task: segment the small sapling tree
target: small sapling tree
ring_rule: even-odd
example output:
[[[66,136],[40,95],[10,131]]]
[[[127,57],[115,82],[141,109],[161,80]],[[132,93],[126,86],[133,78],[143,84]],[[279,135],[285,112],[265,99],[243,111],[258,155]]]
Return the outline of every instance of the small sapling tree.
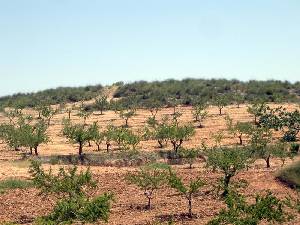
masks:
[[[172,115],[175,115],[177,111],[176,107],[177,109],[177,107],[180,103],[179,99],[176,98],[176,97],[172,97],[167,100],[168,104],[168,106],[172,107],[173,108],[173,112]]]
[[[54,196],[59,200],[54,207],[53,211],[49,214],[38,219],[36,224],[73,224],[74,222],[91,223],[95,222],[100,219],[106,222],[108,221],[113,196],[111,193],[107,193],[94,197],[88,197],[87,192],[96,188],[96,182],[93,180],[92,175],[89,169],[78,173],[76,166],[68,169],[61,167],[57,175],[53,174],[51,168],[49,172],[44,170],[39,162],[32,161],[29,171],[32,177],[32,181],[37,188],[40,189],[42,194]]]
[[[100,151],[100,146],[104,139],[104,137],[103,133],[101,133],[99,125],[98,126],[97,122],[95,122],[89,127],[88,131],[90,135],[90,138],[89,139],[94,142],[97,146],[97,150]]]
[[[271,156],[275,157],[280,159],[282,163],[282,165],[283,167],[287,158],[294,158],[295,154],[294,154],[290,151],[289,150],[287,143],[281,142],[279,142],[269,146],[268,147],[271,154]]]
[[[58,110],[53,109],[50,105],[41,105],[40,107],[39,105],[38,111],[39,115],[38,117],[39,119],[43,119],[47,121],[48,126],[50,125],[51,119],[55,116],[53,115],[57,114]]]
[[[65,109],[68,115],[68,119],[71,120],[71,115],[73,110],[77,108],[73,105],[69,105],[65,107]]]
[[[218,169],[222,171],[224,175],[223,182],[224,191],[222,195],[222,196],[226,196],[228,194],[229,190],[229,185],[232,177],[236,175],[239,171],[247,167],[249,163],[250,155],[246,148],[240,148],[234,147],[236,148],[214,148],[208,149],[206,150],[207,158],[207,167],[211,167],[214,169]]]
[[[180,148],[179,152],[179,156],[183,158],[188,162],[190,170],[191,168],[192,170],[192,166],[196,160],[200,153],[201,152],[197,149],[192,148],[188,149]]]
[[[154,164],[150,164],[140,168],[140,170],[136,172],[132,172],[127,174],[126,177],[127,182],[128,182],[135,185],[141,189],[144,193],[144,194],[148,201],[147,207],[145,208],[150,209],[151,209],[151,201],[153,198],[154,193],[164,186],[167,182],[168,174],[168,170],[169,166],[165,164],[160,164],[156,163]]]
[[[195,178],[195,179],[190,181],[188,185],[184,184],[183,180],[173,171],[170,168],[169,170],[170,174],[168,180],[169,178],[169,183],[170,187],[174,189],[180,194],[186,198],[188,202],[188,216],[191,218],[193,216],[192,209],[192,202],[193,198],[200,190],[200,188],[204,186],[204,183],[200,177]]]
[[[160,102],[158,101],[152,101],[154,102],[149,102],[146,106],[146,107],[150,112],[153,119],[156,119],[156,116],[159,111],[160,110],[162,106]]]
[[[109,152],[109,148],[111,147],[112,143],[112,142],[115,138],[115,131],[117,128],[110,124],[109,124],[104,131],[103,134],[104,139],[106,147],[107,152]]]
[[[86,121],[91,115],[93,113],[86,110],[85,109],[84,105],[82,104],[79,109],[79,111],[77,115],[81,118],[83,118],[84,124],[86,124]]]
[[[90,140],[91,136],[89,132],[89,127],[83,124],[72,124],[69,120],[65,120],[64,122],[63,133],[71,142],[79,144],[78,153],[81,160],[83,159],[83,148],[84,144],[88,142]]]
[[[254,124],[256,124],[257,126],[258,122],[259,119],[267,109],[268,107],[265,102],[254,102],[252,105],[248,106],[248,110],[247,108],[248,113],[249,113],[254,116]]]
[[[242,145],[243,145],[243,138],[246,134],[247,135],[251,134],[252,126],[252,124],[248,122],[241,122],[239,121],[234,124],[232,119],[228,116],[226,116],[226,120],[227,128],[229,132],[230,133],[234,135],[234,136],[239,138],[239,144]]]
[[[224,133],[221,129],[221,131],[217,131],[217,132],[211,134],[211,138],[213,139],[215,143],[215,147],[221,146],[221,143],[224,138]]]
[[[167,127],[167,132],[168,138],[172,144],[173,146],[173,150],[177,153],[179,148],[182,146],[183,142],[183,141],[187,140],[195,134],[195,130],[193,126],[191,124],[185,125],[178,125],[173,123]]]
[[[11,124],[1,124],[0,126],[1,134],[1,138],[9,147],[14,149],[16,151],[20,149],[18,148],[22,146],[23,134],[25,134],[21,132],[20,129]]]
[[[202,124],[204,119],[206,118],[208,114],[207,110],[206,110],[208,106],[207,104],[202,102],[203,103],[199,103],[193,106],[193,114],[195,121],[199,123],[199,128],[202,128],[203,126]]]
[[[4,114],[9,120],[10,125],[11,124],[15,124],[16,120],[23,115],[22,112],[21,112],[17,109],[8,109],[10,110],[6,110],[5,109]]]
[[[291,219],[291,215],[285,208],[285,202],[279,199],[273,194],[269,191],[265,194],[256,196],[255,202],[250,204],[246,201],[245,197],[239,194],[231,191],[225,199],[225,201],[227,208],[220,211],[216,217],[209,221],[207,225],[219,225],[223,224],[242,225],[256,225],[261,224],[262,221],[267,221],[271,223],[269,224],[274,224],[275,221],[281,224]]]
[[[167,143],[168,142],[169,132],[168,117],[164,117],[161,122],[159,122],[155,120],[153,120],[153,118],[148,119],[148,121],[147,122],[150,127],[150,129],[148,130],[150,134],[147,136],[152,136],[158,142],[159,146],[159,148],[163,148]]]
[[[267,168],[271,167],[270,166],[270,161],[272,153],[272,148],[267,147],[270,143],[272,139],[272,135],[271,131],[267,128],[262,127],[258,127],[254,129],[253,128],[251,134],[250,145],[253,157],[258,159],[262,159],[265,160]]]
[[[131,119],[134,115],[135,117],[136,113],[135,109],[126,109],[128,110],[121,109],[118,113],[121,119],[122,118],[125,122],[124,127],[129,127],[128,123],[129,119]]]
[[[222,111],[224,107],[225,108],[229,103],[229,101],[228,96],[224,95],[220,95],[220,94],[216,96],[214,100],[214,104],[218,107],[219,111],[219,115],[222,115]]]
[[[95,104],[96,108],[100,110],[100,114],[103,115],[103,112],[105,109],[106,111],[109,105],[108,100],[108,96],[106,95],[102,95],[96,99]]]
[[[30,150],[34,149],[35,155],[38,155],[38,149],[39,145],[43,143],[47,143],[49,141],[49,137],[46,132],[47,130],[47,126],[43,121],[39,121],[41,122],[38,122],[33,126],[30,128],[30,132],[28,133],[24,132],[23,135],[26,137],[24,141],[25,141],[30,148]]]
[[[138,148],[137,147],[141,140],[141,135],[138,134],[133,132],[132,130],[127,130],[127,133],[126,131],[123,144],[123,148],[126,149],[130,149],[134,151]]]
[[[243,95],[240,93],[236,93],[233,95],[233,99],[237,105],[237,108],[240,108],[240,105],[244,103],[245,102],[245,98],[244,95]]]

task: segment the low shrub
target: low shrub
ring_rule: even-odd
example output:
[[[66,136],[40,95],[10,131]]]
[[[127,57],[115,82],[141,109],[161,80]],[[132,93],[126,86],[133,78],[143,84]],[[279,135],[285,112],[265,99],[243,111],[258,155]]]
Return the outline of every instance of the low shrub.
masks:
[[[276,177],[281,181],[285,183],[291,187],[296,188],[300,188],[300,161],[297,161],[291,165],[284,168],[277,173]]]
[[[8,178],[0,182],[0,193],[2,193],[6,191],[6,190],[17,189],[23,189],[28,188],[33,186],[32,182],[27,180],[25,180],[14,178]]]

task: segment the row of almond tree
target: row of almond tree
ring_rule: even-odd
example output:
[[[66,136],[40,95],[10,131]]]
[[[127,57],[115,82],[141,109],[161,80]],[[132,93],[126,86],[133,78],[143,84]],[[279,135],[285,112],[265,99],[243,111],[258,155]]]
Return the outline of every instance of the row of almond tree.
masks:
[[[70,117],[64,119],[62,133],[71,141],[78,144],[78,155],[83,158],[83,147],[93,142],[100,151],[100,145],[104,142],[108,151],[114,146],[123,150],[136,150],[140,141],[152,139],[157,141],[159,147],[164,147],[170,143],[173,148],[172,151],[176,157],[181,157],[187,160],[192,170],[193,161],[200,157],[206,161],[206,165],[214,171],[222,172],[223,176],[216,190],[222,190],[221,197],[227,205],[209,224],[257,224],[262,220],[283,222],[291,218],[286,207],[299,208],[299,202],[290,199],[280,200],[269,192],[264,195],[257,196],[254,203],[249,204],[241,194],[232,186],[232,178],[242,171],[248,168],[257,159],[264,159],[268,168],[272,157],[279,157],[284,162],[289,157],[293,157],[299,152],[299,145],[295,143],[299,130],[299,110],[289,111],[281,107],[272,109],[264,103],[257,103],[249,106],[248,110],[254,117],[254,122],[234,122],[229,116],[225,116],[228,132],[238,138],[237,146],[225,147],[221,145],[225,133],[217,132],[210,138],[215,140],[214,146],[210,147],[202,143],[199,148],[189,149],[183,148],[183,143],[195,135],[195,127],[192,123],[184,124],[179,123],[181,114],[175,106],[173,113],[157,120],[158,107],[150,108],[151,116],[146,120],[145,127],[138,131],[129,127],[128,120],[133,116],[124,116],[124,126],[107,125],[103,130],[96,122],[91,124],[86,123],[88,113],[84,110],[79,110],[78,115],[83,118],[83,123],[73,123]],[[99,219],[108,220],[113,194],[109,193],[93,198],[89,197],[86,187],[93,189],[96,184],[89,170],[78,174],[76,167],[66,170],[62,168],[57,175],[44,171],[39,163],[33,163],[30,170],[35,184],[42,192],[55,195],[59,199],[52,212],[47,216],[39,219],[40,224],[56,224],[75,221],[93,222]],[[202,177],[198,176],[187,182],[168,165],[162,164],[152,164],[141,167],[138,171],[126,174],[126,181],[130,184],[134,184],[142,190],[148,202],[146,208],[151,210],[153,195],[166,187],[176,190],[187,202],[189,217],[193,217],[193,202],[197,200],[197,195],[202,193],[209,184],[205,184]],[[38,154],[38,145],[50,141],[47,130],[56,111],[49,107],[45,107],[35,119],[33,115],[25,115],[19,110],[7,111],[9,122],[0,126],[1,137],[7,144],[15,149],[23,147],[33,150]],[[193,112],[196,121],[203,120],[207,114],[207,104],[199,103]],[[283,131],[283,138],[278,141],[273,141],[272,134],[274,130]],[[117,111],[119,115],[135,115],[136,111],[132,109]]]
[[[152,201],[156,195],[160,194],[159,201],[163,201],[165,192],[172,189],[179,194],[169,196],[181,196],[183,201],[186,201],[187,207],[187,213],[179,212],[190,220],[199,216],[199,212],[195,213],[193,206],[195,202],[200,201],[198,197],[202,195],[202,200],[207,196],[213,197],[224,201],[227,207],[222,209],[206,224],[211,225],[233,224],[237,225],[244,224],[249,224],[258,225],[262,221],[267,221],[271,223],[278,222],[282,223],[292,221],[299,212],[300,206],[300,200],[290,196],[279,199],[270,191],[266,190],[263,194],[249,196],[255,199],[249,203],[248,199],[240,193],[243,188],[248,185],[246,181],[240,182],[233,182],[232,178],[242,171],[248,170],[253,162],[250,150],[244,147],[237,146],[233,148],[218,147],[208,148],[204,151],[206,158],[206,168],[223,175],[218,182],[211,183],[200,174],[191,178],[187,179],[183,177],[173,168],[167,164],[157,163],[148,164],[135,171],[127,173],[124,177],[127,185],[134,185],[139,188],[147,200],[145,210],[151,210],[153,207]],[[108,223],[111,207],[116,198],[114,193],[109,192],[96,196],[89,196],[99,184],[92,176],[90,169],[78,172],[76,166],[67,169],[64,167],[60,168],[58,174],[52,173],[52,169],[46,172],[38,161],[32,161],[29,172],[36,187],[40,189],[41,193],[56,197],[57,201],[54,206],[53,210],[45,216],[36,219],[36,224],[72,224],[75,222],[87,222],[92,223],[102,219]],[[167,224],[173,224],[172,218]],[[164,190],[164,194],[159,193]],[[198,173],[195,171],[191,170],[191,172]]]
[[[183,124],[178,121],[182,115],[175,106],[173,113],[157,120],[157,114],[160,109],[159,107],[154,107],[150,108],[151,116],[146,120],[145,127],[138,130],[129,127],[128,120],[137,113],[132,109],[116,111],[124,121],[124,125],[119,127],[109,124],[104,128],[99,126],[97,122],[87,125],[86,120],[90,114],[85,111],[83,105],[77,111],[77,115],[83,118],[83,123],[73,123],[70,117],[72,111],[68,111],[68,118],[64,118],[62,122],[63,126],[62,134],[72,142],[78,144],[78,153],[81,157],[83,153],[83,148],[87,143],[90,147],[92,142],[97,146],[97,150],[101,150],[101,144],[104,143],[108,152],[115,145],[118,149],[129,150],[137,150],[138,144],[143,140],[156,140],[160,149],[171,143],[175,154],[187,158],[192,162],[200,153],[204,149],[205,142],[197,149],[183,149],[183,143],[193,137],[195,133],[195,126],[191,123]],[[268,168],[270,165],[270,159],[272,156],[281,158],[284,164],[286,157],[292,157],[294,153],[298,151],[299,147],[295,142],[300,129],[300,114],[298,110],[288,111],[282,107],[271,108],[266,104],[262,102],[253,104],[248,107],[248,112],[252,114],[254,118],[254,122],[234,122],[229,115],[225,116],[227,127],[227,132],[238,138],[238,145],[244,145],[247,139],[247,147],[251,149],[254,156],[265,160]],[[31,115],[23,114],[21,110],[16,109],[7,111],[6,115],[10,122],[0,124],[0,138],[4,141],[11,147],[16,150],[22,147],[29,149],[31,154],[33,150],[38,156],[38,148],[40,144],[49,142],[49,137],[47,133],[47,129],[51,124],[51,119],[60,110],[55,110],[48,106],[40,107],[37,118]],[[203,127],[202,123],[208,114],[207,110],[208,104],[199,102],[193,109],[194,120],[200,123],[199,129]],[[215,140],[215,146],[220,146],[225,132],[217,132],[210,137]],[[273,141],[272,134],[274,130],[283,132],[283,138],[276,142]],[[292,142],[292,145],[288,145],[287,142]]]

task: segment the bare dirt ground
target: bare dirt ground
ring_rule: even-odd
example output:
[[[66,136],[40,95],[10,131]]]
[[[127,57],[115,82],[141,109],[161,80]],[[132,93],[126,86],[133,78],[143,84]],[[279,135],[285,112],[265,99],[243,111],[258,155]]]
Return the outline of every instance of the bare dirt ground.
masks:
[[[146,201],[142,191],[131,185],[127,185],[124,179],[124,175],[135,167],[91,167],[91,170],[98,181],[98,187],[96,192],[100,194],[106,191],[112,191],[115,195],[111,216],[108,224],[136,225],[157,224],[173,220],[178,224],[206,224],[225,204],[211,192],[212,186],[222,175],[204,168],[205,164],[201,161],[196,163],[193,169],[187,169],[187,165],[174,166],[175,170],[187,181],[193,177],[200,176],[207,184],[202,193],[193,200],[195,217],[191,220],[184,216],[187,210],[187,203],[185,199],[169,188],[165,188],[157,192],[153,201],[153,209],[149,211],[144,209]],[[40,196],[34,188],[22,190],[12,190],[0,195],[0,224],[9,221],[25,224],[31,224],[34,218],[48,213],[53,205],[54,200]],[[288,195],[296,196],[295,192],[275,179],[275,174],[281,167],[279,160],[271,159],[271,169],[265,169],[264,162],[258,160],[248,171],[244,171],[234,178],[235,181],[244,180],[248,181],[248,186],[240,191],[251,199],[257,194],[269,189],[279,197],[283,198]],[[209,145],[213,145],[214,141],[209,137],[219,131],[224,131],[225,137],[221,145],[232,145],[238,143],[238,139],[225,132],[226,128],[225,115],[219,116],[217,107],[209,107],[209,117],[203,122],[204,128],[197,128],[195,137],[184,143],[184,147],[198,147],[203,140]],[[54,155],[77,154],[77,146],[70,143],[61,135],[61,120],[68,114],[58,114],[52,120],[48,132],[51,139],[50,143],[40,146],[39,151],[41,156]],[[22,152],[11,151],[2,143],[0,149],[0,180],[10,177],[28,178],[28,161],[19,160],[22,156]],[[91,123],[96,120],[103,128],[109,123],[120,125],[124,122],[112,111],[108,111],[102,116],[94,114],[86,122]],[[226,107],[223,111],[236,121],[252,121],[253,119],[247,112],[247,106],[243,105],[239,108],[232,106]],[[145,122],[150,113],[145,110],[138,110],[136,116],[129,121],[129,125],[134,129],[139,129],[145,127]],[[191,107],[179,107],[178,109],[183,115],[179,120],[183,123],[193,121]],[[157,151],[158,147],[156,141],[142,141],[139,146],[140,151]],[[158,115],[158,119],[164,115],[173,113],[171,108],[163,108]],[[91,147],[85,146],[84,152],[96,152],[96,145]],[[75,111],[72,115],[72,121],[82,122],[81,118],[77,118]],[[300,217],[293,221],[285,224],[300,224]],[[294,109],[296,105],[284,105],[289,109]],[[273,138],[279,138],[282,134],[276,133]],[[0,121],[6,120],[2,115]],[[288,165],[292,160],[287,160]],[[165,149],[171,149],[170,145]],[[55,169],[59,166],[51,166]],[[102,145],[103,151],[106,147]],[[48,168],[49,164],[44,166]]]

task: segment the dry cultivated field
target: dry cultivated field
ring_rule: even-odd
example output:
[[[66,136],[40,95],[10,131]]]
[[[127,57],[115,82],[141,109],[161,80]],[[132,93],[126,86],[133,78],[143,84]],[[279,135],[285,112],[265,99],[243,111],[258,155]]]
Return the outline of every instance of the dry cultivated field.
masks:
[[[165,224],[172,220],[176,224],[205,224],[225,206],[224,202],[211,191],[212,187],[222,175],[220,172],[205,168],[205,162],[199,158],[191,170],[187,164],[172,165],[175,171],[186,180],[199,175],[207,184],[193,200],[193,211],[195,216],[191,219],[186,216],[187,208],[186,200],[172,189],[167,187],[156,192],[153,201],[153,207],[150,211],[145,209],[146,199],[143,192],[134,185],[128,185],[124,179],[125,173],[136,169],[139,167],[110,164],[112,166],[91,166],[91,170],[98,183],[97,189],[90,195],[100,194],[106,191],[112,191],[115,195],[115,200],[113,204],[108,224],[132,225]],[[53,207],[54,199],[42,195],[34,188],[16,189],[6,191],[0,195],[0,224],[6,222],[14,222],[18,224],[31,224],[36,217],[47,214]],[[296,192],[275,179],[276,171],[281,168],[281,161],[277,159],[271,159],[271,168],[266,168],[264,160],[258,160],[247,170],[242,171],[232,179],[236,181],[246,180],[249,184],[240,190],[246,197],[252,202],[256,193],[265,193],[266,190],[270,190],[280,198],[290,195],[296,197]],[[224,131],[223,145],[230,146],[238,143],[238,138],[234,137],[226,131],[225,113],[229,115],[235,121],[253,121],[252,117],[247,112],[247,105],[243,105],[239,108],[231,105],[223,109],[224,115],[220,116],[217,107],[208,107],[209,117],[203,121],[204,128],[196,128],[195,136],[183,143],[183,147],[199,147],[203,141],[209,146],[215,145],[211,136],[219,131]],[[53,155],[61,155],[78,154],[77,145],[70,143],[62,134],[62,117],[67,117],[67,113],[55,115],[47,132],[50,137],[50,143],[39,146],[39,153],[41,157]],[[20,178],[29,178],[28,167],[30,162],[26,159],[21,160],[25,152],[9,150],[5,144],[0,144],[0,181],[9,177]],[[94,112],[87,121],[88,125],[95,121],[103,128],[108,124],[121,125],[124,121],[112,111],[105,111],[103,116]],[[136,130],[143,128],[146,120],[151,114],[146,110],[137,110],[137,115],[129,120],[129,126]],[[157,141],[142,141],[138,146],[139,151],[155,152],[160,150]],[[193,121],[191,107],[178,107],[178,111],[182,113],[180,123]],[[102,151],[98,152],[96,146],[93,142],[91,147],[84,146],[84,153],[106,154],[105,144],[101,145]],[[158,119],[164,115],[173,113],[171,108],[164,108],[158,112]],[[71,115],[72,122],[82,122],[82,118],[77,117],[75,111]],[[300,224],[300,216],[294,220],[285,224]],[[59,165],[44,164],[45,169],[51,167],[55,170]],[[272,137],[276,139],[282,137],[282,133],[277,133]],[[290,109],[296,109],[295,105],[284,105]],[[293,161],[288,159],[285,164],[289,164]],[[173,149],[170,144],[165,149]],[[113,146],[112,151],[120,151]],[[1,116],[0,121],[8,120]],[[29,109],[24,113],[32,113]],[[79,166],[80,169],[87,166]]]

